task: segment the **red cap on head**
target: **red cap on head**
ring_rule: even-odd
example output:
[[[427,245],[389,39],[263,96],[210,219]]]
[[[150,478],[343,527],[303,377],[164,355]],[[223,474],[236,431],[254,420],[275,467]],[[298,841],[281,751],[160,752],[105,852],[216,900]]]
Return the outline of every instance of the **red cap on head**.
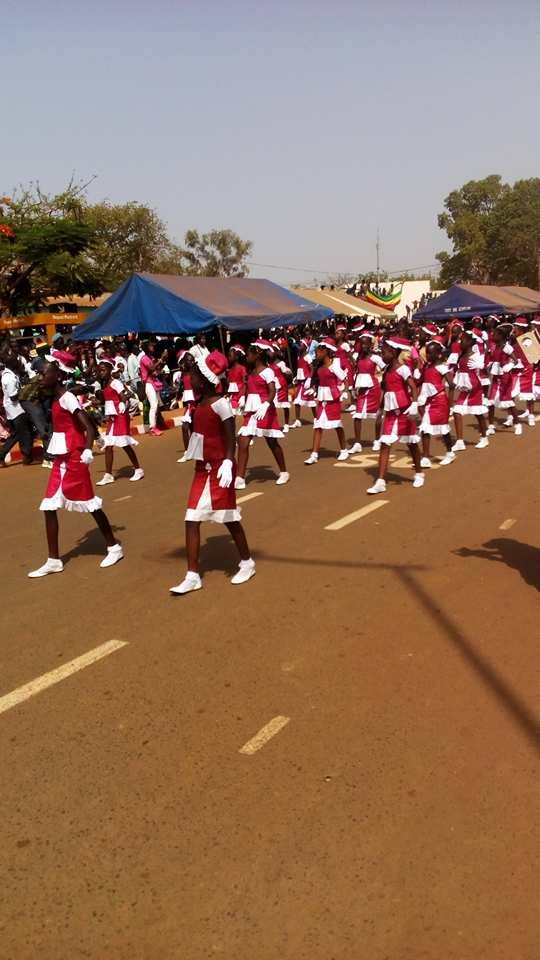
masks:
[[[235,344],[230,348],[241,354],[245,357],[246,352],[245,347],[239,344]]]
[[[413,344],[407,339],[403,337],[397,336],[393,336],[385,339],[385,343],[397,350],[401,351],[406,350],[410,350]]]
[[[330,337],[325,337],[319,342],[319,346],[324,347],[332,352],[336,352],[337,348],[336,344],[334,339]]]
[[[220,379],[225,373],[228,367],[228,363],[227,359],[221,352],[216,350],[211,352],[205,357],[196,358],[196,363],[204,377],[209,380],[212,384],[217,385]]]

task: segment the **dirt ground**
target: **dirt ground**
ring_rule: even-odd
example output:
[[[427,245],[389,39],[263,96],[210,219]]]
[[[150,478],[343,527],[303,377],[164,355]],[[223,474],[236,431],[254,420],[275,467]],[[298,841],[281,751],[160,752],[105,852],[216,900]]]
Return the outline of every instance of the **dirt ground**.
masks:
[[[126,644],[0,713],[0,748],[2,758],[0,960],[334,960],[537,960],[540,954],[537,760],[538,622],[540,576],[539,425],[519,438],[500,430],[486,451],[469,447],[450,467],[432,470],[423,489],[413,490],[404,450],[398,452],[383,506],[334,531],[325,527],[374,501],[364,493],[373,478],[375,458],[367,456],[337,466],[331,449],[315,468],[303,466],[311,431],[297,429],[284,440],[292,480],[276,488],[274,465],[262,440],[253,449],[251,470],[242,510],[258,573],[246,586],[232,587],[228,579],[237,562],[225,530],[209,524],[204,531],[204,590],[182,598],[171,598],[167,589],[182,578],[184,566],[183,512],[193,466],[177,464],[180,431],[143,439],[139,448],[147,478],[132,485],[125,475],[102,491],[106,509],[125,547],[125,561],[108,570],[98,569],[103,547],[87,516],[60,516],[65,573],[30,582],[25,575],[47,556],[38,505],[48,476],[41,468],[14,467],[2,472],[2,613],[0,698],[113,639]],[[275,716],[289,720],[259,751],[239,752]],[[96,480],[104,466],[100,456],[93,467]]]

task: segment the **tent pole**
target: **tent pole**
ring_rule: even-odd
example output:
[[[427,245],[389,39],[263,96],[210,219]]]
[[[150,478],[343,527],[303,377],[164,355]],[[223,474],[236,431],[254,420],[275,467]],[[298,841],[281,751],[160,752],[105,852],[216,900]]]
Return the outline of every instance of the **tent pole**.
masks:
[[[223,330],[223,329],[221,325],[217,328],[219,329],[219,333],[221,346],[221,353],[226,354],[224,341]]]

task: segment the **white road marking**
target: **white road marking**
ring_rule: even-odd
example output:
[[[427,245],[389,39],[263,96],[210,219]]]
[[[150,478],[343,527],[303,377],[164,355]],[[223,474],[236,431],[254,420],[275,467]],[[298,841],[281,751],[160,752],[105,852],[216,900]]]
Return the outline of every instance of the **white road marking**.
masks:
[[[125,495],[127,496],[120,497],[113,500],[114,503],[125,501],[129,499],[131,499],[132,495]]]
[[[19,687],[0,698],[0,714],[16,706],[53,685],[65,679],[71,675],[127,645],[127,641],[111,640],[49,672]]]
[[[516,522],[516,520],[511,518],[506,520],[500,525],[499,529],[502,530],[507,530],[511,528]]]
[[[282,716],[276,716],[260,729],[257,734],[246,743],[239,751],[241,754],[252,755],[260,749],[283,728],[289,723],[290,718]]]
[[[389,502],[386,500],[377,500],[341,518],[324,528],[325,530],[336,531],[375,511]]]
[[[258,497],[264,494],[262,492],[253,492],[255,493],[248,494],[237,499],[237,504],[241,504]]]

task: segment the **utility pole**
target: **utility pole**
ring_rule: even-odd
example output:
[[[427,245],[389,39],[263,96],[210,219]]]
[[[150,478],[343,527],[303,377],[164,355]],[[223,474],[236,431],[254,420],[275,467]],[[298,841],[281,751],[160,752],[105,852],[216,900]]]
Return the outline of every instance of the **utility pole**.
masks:
[[[540,292],[540,249],[539,247],[537,254],[537,263],[538,271],[537,284],[537,288]]]
[[[380,262],[380,230],[378,226],[377,228],[376,251],[376,281],[377,289],[379,286]]]

